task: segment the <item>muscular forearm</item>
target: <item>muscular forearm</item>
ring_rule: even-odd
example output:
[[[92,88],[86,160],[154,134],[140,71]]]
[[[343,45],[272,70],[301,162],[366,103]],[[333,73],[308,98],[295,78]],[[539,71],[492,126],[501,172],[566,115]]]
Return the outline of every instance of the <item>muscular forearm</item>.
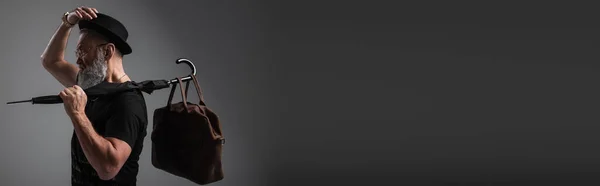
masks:
[[[71,117],[75,130],[77,137],[85,155],[90,163],[94,167],[101,179],[109,179],[114,177],[119,168],[117,165],[115,156],[116,150],[112,143],[96,133],[91,123],[85,114],[76,114]]]
[[[61,23],[60,25],[51,38],[50,41],[46,47],[46,48],[41,56],[42,62],[43,60],[44,65],[50,64],[59,61],[64,61],[64,51],[65,51],[71,29],[65,23]]]

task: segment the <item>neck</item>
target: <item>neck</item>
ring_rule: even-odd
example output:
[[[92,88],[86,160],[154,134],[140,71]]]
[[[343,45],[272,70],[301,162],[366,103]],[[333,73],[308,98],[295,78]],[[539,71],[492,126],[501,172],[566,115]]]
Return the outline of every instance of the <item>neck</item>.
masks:
[[[121,61],[115,61],[117,60],[113,61],[110,61],[108,64],[107,74],[106,81],[110,83],[121,83],[125,82],[130,81],[129,77],[126,74],[122,66],[122,65]]]

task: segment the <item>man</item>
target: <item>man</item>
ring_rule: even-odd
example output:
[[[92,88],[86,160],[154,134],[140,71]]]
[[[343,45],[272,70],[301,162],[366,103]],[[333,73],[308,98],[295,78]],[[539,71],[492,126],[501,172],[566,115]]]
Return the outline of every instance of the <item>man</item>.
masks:
[[[99,13],[96,8],[79,7],[64,14],[62,18],[62,22],[52,37],[41,57],[43,67],[66,88],[58,94],[63,99],[65,112],[71,119],[74,129],[71,145],[72,170],[71,171],[72,185],[135,185],[139,166],[138,161],[146,134],[147,118],[147,112],[144,97],[140,91],[135,90],[93,98],[89,100],[84,90],[93,87],[100,87],[107,84],[113,85],[127,83],[131,83],[131,79],[126,74],[122,65],[124,55],[130,54],[132,50],[126,41],[128,33],[124,26],[117,20],[107,15]],[[77,66],[68,62],[64,58],[64,53],[70,31],[75,25],[79,25],[80,33],[76,51]]]

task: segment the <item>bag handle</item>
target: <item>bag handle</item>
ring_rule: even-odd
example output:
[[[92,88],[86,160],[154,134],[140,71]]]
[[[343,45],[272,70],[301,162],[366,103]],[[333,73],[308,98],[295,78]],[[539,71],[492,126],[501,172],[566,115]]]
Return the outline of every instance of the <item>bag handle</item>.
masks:
[[[182,101],[184,105],[184,106],[187,110],[187,100],[186,91],[185,93],[182,85],[182,81],[180,77],[177,77],[177,79],[180,85],[180,89],[182,97]],[[167,106],[170,110],[171,106],[171,105],[173,97],[177,84],[173,84],[173,86],[170,93],[168,101]]]
[[[187,98],[188,94],[187,94],[189,89],[190,81],[188,81],[187,80],[185,89],[186,95],[186,100]]]
[[[189,89],[190,81],[188,81],[186,82],[185,93],[186,93],[185,95],[186,101],[187,99],[188,94],[187,94]]]
[[[194,82],[199,100],[199,104],[202,105],[206,106],[202,95],[202,91],[200,86],[195,75],[191,75],[192,78]]]
[[[197,79],[194,75],[191,75],[192,80],[193,79],[196,90],[199,100],[199,104],[205,106],[206,106],[204,100],[203,95],[202,97],[202,92],[201,88]],[[225,139],[222,134],[217,134],[214,128],[212,122],[211,124],[210,122],[208,126],[211,132],[210,132],[212,139],[221,141],[221,145],[225,143]],[[205,114],[206,114],[204,110],[202,108],[201,111]],[[219,121],[217,119],[216,124],[219,125]],[[206,116],[209,117],[211,116]],[[220,128],[219,131],[220,133]]]

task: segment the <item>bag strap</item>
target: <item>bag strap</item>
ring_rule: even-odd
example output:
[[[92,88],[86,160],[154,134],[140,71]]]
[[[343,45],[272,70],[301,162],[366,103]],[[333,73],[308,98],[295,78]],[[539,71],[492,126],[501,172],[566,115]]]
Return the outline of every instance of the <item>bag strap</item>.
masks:
[[[210,132],[212,139],[221,141],[221,145],[225,143],[225,140],[222,134],[217,134],[217,132],[213,126],[213,124],[216,124],[219,128],[218,127],[218,132],[221,133],[220,126],[220,124],[217,118],[214,118],[217,120],[213,120],[211,123],[210,121],[208,126],[211,132]],[[202,91],[197,78],[193,75],[191,76],[194,82],[194,87],[195,85],[196,89],[199,99],[200,105],[202,105],[206,106],[204,100],[204,99],[202,95]],[[211,116],[217,117],[216,116],[215,114],[211,112],[212,114],[207,116],[209,117],[209,120]],[[204,112],[204,111],[202,108],[201,110]]]
[[[202,105],[206,106],[202,95],[202,91],[197,79],[194,75],[191,75],[192,78],[195,86],[196,88],[197,93],[199,100],[199,104]]]
[[[187,95],[189,94],[187,94],[189,89],[190,81],[188,81],[187,80],[185,90],[186,94],[186,98],[187,100]]]
[[[182,98],[182,102],[183,102],[185,108],[187,109],[187,99],[186,93],[183,88],[182,81],[180,77],[177,77],[178,82],[180,89]],[[170,93],[167,105],[168,108],[170,109],[173,97],[177,84],[173,84],[173,86]]]
[[[171,104],[173,97],[177,84],[173,84],[171,88],[171,89],[168,100],[167,101],[167,108],[169,108],[170,110]]]
[[[186,101],[188,97],[187,98],[188,94],[187,94],[189,89],[190,81],[187,81],[186,83],[185,90],[185,94],[186,92],[185,97]]]

